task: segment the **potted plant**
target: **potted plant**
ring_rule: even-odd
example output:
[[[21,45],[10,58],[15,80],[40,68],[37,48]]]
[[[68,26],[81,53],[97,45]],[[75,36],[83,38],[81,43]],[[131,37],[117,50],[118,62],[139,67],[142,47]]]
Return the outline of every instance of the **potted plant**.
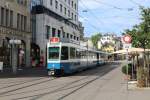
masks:
[[[128,64],[128,66],[126,65],[122,67],[122,73],[125,74],[125,79],[131,80],[129,79],[131,79],[132,69],[132,64]],[[128,71],[128,72],[127,73],[127,71]],[[127,74],[128,74],[128,75],[127,76]]]

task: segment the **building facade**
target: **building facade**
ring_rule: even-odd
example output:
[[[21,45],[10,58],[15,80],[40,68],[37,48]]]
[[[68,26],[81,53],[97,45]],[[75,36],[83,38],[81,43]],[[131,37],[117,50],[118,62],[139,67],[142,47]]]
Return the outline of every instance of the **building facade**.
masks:
[[[102,36],[100,40],[99,42],[98,40],[98,49],[102,50],[106,52],[113,52],[121,49],[122,46],[120,37],[115,36],[117,35],[111,34],[106,34]]]
[[[31,35],[30,18],[30,12],[29,8],[30,0],[1,0],[0,3],[0,61],[3,61],[5,65],[10,66],[12,66],[12,62],[15,63],[15,66],[19,66],[23,65],[26,66],[30,66],[30,45]],[[14,43],[14,41],[18,41],[18,43]]]
[[[35,44],[39,46],[40,50],[40,54],[44,54],[44,58],[47,58],[45,57],[46,53],[46,45],[49,40],[49,38],[54,37],[59,37],[62,42],[66,42],[73,41],[79,42],[80,40],[80,34],[78,16],[78,0],[33,0],[32,3],[32,11],[33,31],[33,39],[32,39]]]
[[[80,23],[79,21],[79,25],[80,35],[80,40],[84,40],[84,28],[81,21]]]

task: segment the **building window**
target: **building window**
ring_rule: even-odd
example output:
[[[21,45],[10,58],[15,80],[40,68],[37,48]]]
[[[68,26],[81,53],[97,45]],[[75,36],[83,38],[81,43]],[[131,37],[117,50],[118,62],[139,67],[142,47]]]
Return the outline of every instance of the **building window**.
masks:
[[[64,7],[64,13],[66,16],[66,7]]]
[[[74,40],[76,40],[76,36],[74,36]]]
[[[50,33],[50,26],[46,26],[46,39],[49,39]]]
[[[60,12],[62,12],[62,4],[60,4]]]
[[[23,23],[24,17],[23,15],[19,16],[21,17],[21,30],[24,30],[23,24],[24,22]]]
[[[77,20],[77,16],[75,14],[75,22]]]
[[[52,7],[53,3],[53,0],[50,0],[50,4]]]
[[[27,24],[27,16],[24,16],[24,29],[26,32]]]
[[[55,36],[56,29],[54,28],[52,28],[52,37],[56,37]]]
[[[74,14],[72,12],[72,21],[73,19]]]
[[[56,10],[58,7],[58,2],[59,1],[55,0],[55,6]]]
[[[68,10],[68,17],[70,17],[70,10]]]
[[[23,4],[23,0],[20,0],[20,4],[24,5]]]
[[[6,20],[5,22],[7,23],[4,25],[9,26],[9,11],[10,10],[6,9],[6,16],[4,17],[6,17],[5,21]]]
[[[1,25],[4,25],[4,8],[1,8]]]
[[[58,35],[59,39],[61,36],[61,32],[62,31],[58,30]]]
[[[77,6],[76,3],[74,4],[75,10],[77,10]]]
[[[72,9],[74,4],[72,0],[72,2]]]
[[[68,0],[68,4],[70,5],[70,0]]]
[[[67,38],[69,38],[69,33],[67,33]]]
[[[10,11],[10,27],[13,27],[13,11]]]
[[[24,0],[24,6],[27,6],[27,0]]]
[[[17,3],[20,4],[20,0],[17,0]]]
[[[73,35],[70,35],[71,40],[73,37]]]
[[[65,32],[63,32],[63,38],[65,38]]]
[[[20,29],[20,14],[17,14],[17,28]]]
[[[79,37],[77,37],[77,42],[79,39]]]
[[[27,6],[27,0],[17,0],[17,3],[22,5]]]

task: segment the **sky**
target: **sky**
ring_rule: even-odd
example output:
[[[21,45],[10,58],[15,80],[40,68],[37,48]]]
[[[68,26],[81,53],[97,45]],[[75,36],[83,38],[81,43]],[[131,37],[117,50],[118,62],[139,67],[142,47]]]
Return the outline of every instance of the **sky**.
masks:
[[[86,37],[89,37],[94,34],[99,33],[99,32],[104,34],[107,33],[113,33],[118,35],[119,37],[123,33],[125,29],[130,29],[135,25],[140,23],[141,22],[140,17],[141,19],[139,7],[142,6],[146,7],[150,7],[150,0],[79,0],[79,19],[83,24],[83,25],[85,28],[84,32]]]

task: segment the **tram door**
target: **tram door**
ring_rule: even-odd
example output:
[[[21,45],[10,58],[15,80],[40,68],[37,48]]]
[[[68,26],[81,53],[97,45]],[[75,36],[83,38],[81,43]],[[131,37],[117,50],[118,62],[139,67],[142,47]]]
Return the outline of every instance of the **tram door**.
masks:
[[[99,54],[97,52],[97,61],[99,61]]]

